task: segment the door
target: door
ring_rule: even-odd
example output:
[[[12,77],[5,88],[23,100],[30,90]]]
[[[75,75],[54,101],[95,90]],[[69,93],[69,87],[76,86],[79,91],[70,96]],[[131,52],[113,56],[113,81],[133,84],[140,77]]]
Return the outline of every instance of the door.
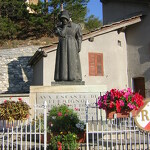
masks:
[[[133,88],[134,92],[139,92],[139,94],[141,94],[145,99],[145,81],[144,77],[136,77],[138,78],[133,78]]]

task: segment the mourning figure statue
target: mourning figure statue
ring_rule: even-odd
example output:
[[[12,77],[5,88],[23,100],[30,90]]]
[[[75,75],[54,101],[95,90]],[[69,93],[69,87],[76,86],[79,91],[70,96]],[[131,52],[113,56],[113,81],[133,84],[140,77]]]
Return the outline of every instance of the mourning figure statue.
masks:
[[[57,81],[80,81],[82,80],[81,67],[80,62],[79,53],[81,50],[82,34],[80,25],[76,24],[71,21],[70,22],[70,17],[68,12],[69,11],[65,10],[60,13],[59,17],[61,24],[56,27],[55,32],[58,37],[59,37],[59,41],[56,54],[56,58],[55,71],[54,80]]]

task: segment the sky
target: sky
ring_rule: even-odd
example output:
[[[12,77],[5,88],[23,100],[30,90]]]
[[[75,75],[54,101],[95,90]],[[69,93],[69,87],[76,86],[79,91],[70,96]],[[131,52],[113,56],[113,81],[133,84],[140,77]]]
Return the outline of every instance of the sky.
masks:
[[[102,20],[102,2],[101,4],[100,0],[90,0],[90,1],[87,6],[88,10],[88,12],[87,16],[93,15],[101,20]]]

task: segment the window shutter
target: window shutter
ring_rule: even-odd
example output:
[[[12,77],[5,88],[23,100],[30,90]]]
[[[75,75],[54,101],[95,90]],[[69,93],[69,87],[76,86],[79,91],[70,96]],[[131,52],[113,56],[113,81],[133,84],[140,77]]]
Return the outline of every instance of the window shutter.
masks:
[[[91,76],[95,76],[96,69],[95,71],[96,68],[95,67],[95,62],[96,58],[95,60],[95,54],[91,53],[89,53],[89,75]]]
[[[97,73],[95,73],[99,76],[103,76],[103,56],[104,55],[100,54],[95,55],[97,56]]]
[[[89,75],[92,76],[103,76],[103,54],[99,53],[89,53]]]

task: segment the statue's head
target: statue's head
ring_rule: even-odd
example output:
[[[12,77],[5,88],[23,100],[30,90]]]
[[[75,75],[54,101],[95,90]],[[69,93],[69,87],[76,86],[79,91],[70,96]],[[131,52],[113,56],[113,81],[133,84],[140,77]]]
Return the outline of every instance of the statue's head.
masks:
[[[69,23],[70,18],[69,14],[67,10],[65,10],[61,12],[60,16],[60,20],[61,20],[63,24],[67,24],[68,21]]]

